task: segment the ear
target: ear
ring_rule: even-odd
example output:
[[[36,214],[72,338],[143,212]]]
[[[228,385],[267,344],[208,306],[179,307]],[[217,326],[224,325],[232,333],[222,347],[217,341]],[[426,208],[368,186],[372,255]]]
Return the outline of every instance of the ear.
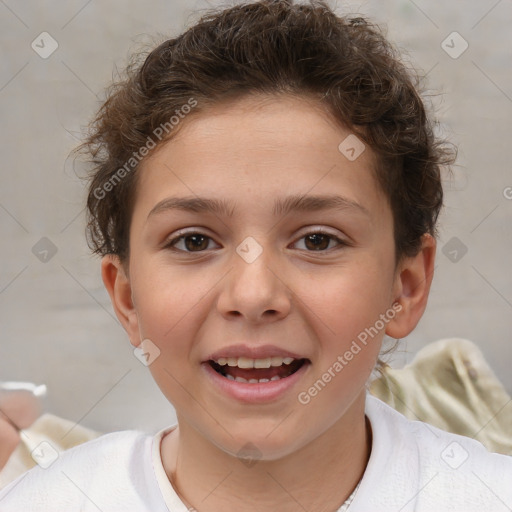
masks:
[[[396,339],[404,338],[415,328],[422,316],[426,307],[434,270],[436,247],[436,241],[430,234],[423,234],[421,248],[417,255],[404,258],[397,270],[394,283],[394,302],[401,306],[400,310],[395,306],[397,312],[394,318],[388,322],[385,332],[389,336]]]
[[[137,312],[133,303],[131,286],[129,278],[126,273],[124,268],[117,255],[109,255],[102,257],[101,267],[101,271],[103,282],[109,294],[116,315],[126,331],[130,339],[131,344],[136,347],[141,343]]]

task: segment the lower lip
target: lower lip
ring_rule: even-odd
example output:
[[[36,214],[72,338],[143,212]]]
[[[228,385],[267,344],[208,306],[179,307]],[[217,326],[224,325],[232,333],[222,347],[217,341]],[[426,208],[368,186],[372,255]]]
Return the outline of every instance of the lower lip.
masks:
[[[206,372],[207,377],[223,392],[229,396],[243,402],[250,403],[261,403],[274,401],[280,398],[296,384],[308,370],[309,362],[305,362],[296,372],[287,377],[274,381],[259,383],[246,383],[234,381],[226,378],[213,369],[209,363],[201,363],[202,370]]]

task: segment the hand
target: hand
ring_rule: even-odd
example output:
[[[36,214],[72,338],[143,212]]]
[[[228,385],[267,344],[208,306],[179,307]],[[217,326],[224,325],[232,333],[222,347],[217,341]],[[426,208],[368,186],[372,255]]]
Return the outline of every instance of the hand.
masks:
[[[40,398],[46,394],[46,386],[36,386],[30,383],[4,382],[0,383],[0,470],[3,468],[20,442],[20,430],[29,428],[40,415],[42,408]]]
[[[19,431],[4,414],[0,411],[0,471],[4,467],[11,455],[13,453],[20,441],[20,436]]]

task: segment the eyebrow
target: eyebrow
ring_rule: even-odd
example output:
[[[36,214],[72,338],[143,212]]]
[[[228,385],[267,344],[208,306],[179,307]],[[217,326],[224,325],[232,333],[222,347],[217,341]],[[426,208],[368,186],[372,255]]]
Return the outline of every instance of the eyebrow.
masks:
[[[361,204],[347,198],[337,195],[311,195],[307,196],[299,195],[292,195],[285,197],[276,199],[273,209],[273,215],[285,215],[291,212],[310,212],[330,209],[341,210],[347,210],[362,213],[370,217],[370,212]],[[194,196],[187,197],[171,197],[163,200],[156,204],[148,214],[148,219],[152,216],[165,211],[174,210],[179,210],[198,213],[211,213],[228,217],[232,217],[234,213],[235,207],[234,203],[224,200]]]

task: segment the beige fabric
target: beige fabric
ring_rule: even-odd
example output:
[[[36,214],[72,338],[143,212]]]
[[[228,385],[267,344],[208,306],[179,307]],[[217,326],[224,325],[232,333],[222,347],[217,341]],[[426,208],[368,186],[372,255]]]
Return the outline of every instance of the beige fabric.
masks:
[[[512,455],[512,399],[489,367],[477,346],[469,340],[452,338],[435,341],[419,351],[412,363],[401,369],[384,368],[381,376],[370,384],[370,392],[409,418],[423,421],[447,431],[477,439],[491,451]],[[36,464],[30,454],[41,442],[46,441],[59,452],[97,437],[102,434],[62,418],[46,413],[23,433],[21,442],[0,474],[0,488]]]
[[[401,369],[385,368],[381,377],[371,383],[370,392],[410,419],[423,421],[447,431],[476,439],[493,452],[512,455],[512,399],[490,368],[477,346],[469,340],[456,338],[438,340],[430,344],[418,352],[412,363]]]
[[[48,442],[57,453],[62,452],[74,446],[103,435],[93,430],[78,425],[74,422],[67,420],[51,414],[44,414],[32,424],[30,428],[21,431],[21,442],[11,456],[5,466],[0,473],[0,489],[29,469],[37,464],[30,454],[43,442]]]

